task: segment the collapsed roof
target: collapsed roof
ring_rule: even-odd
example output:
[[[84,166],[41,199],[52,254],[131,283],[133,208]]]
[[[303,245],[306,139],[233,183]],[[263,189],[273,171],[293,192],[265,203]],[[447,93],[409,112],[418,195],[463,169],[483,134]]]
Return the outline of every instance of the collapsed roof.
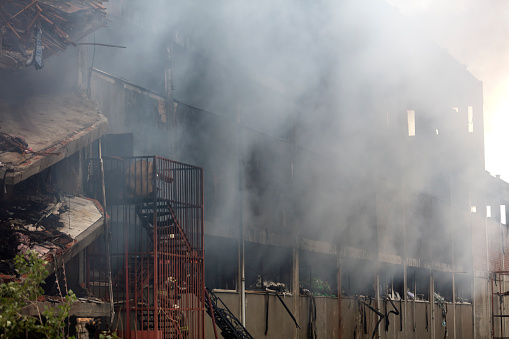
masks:
[[[55,274],[61,267],[102,235],[104,230],[104,218],[102,212],[102,208],[98,202],[92,199],[76,196],[67,196],[45,193],[25,192],[12,200],[3,203],[0,212],[0,231],[2,235],[0,239],[0,283],[23,279],[15,269],[14,260],[15,255],[26,255],[29,250],[35,252],[48,263],[46,267],[49,274]],[[73,304],[69,313],[78,316],[110,316],[110,304],[88,295],[86,291],[78,289],[74,292],[80,297],[78,302]],[[20,312],[29,315],[39,315],[39,309],[56,308],[62,300],[61,296],[50,295],[40,296],[37,302],[23,308]]]
[[[0,281],[14,279],[16,275],[13,259],[16,254],[26,254],[28,250],[34,251],[41,257],[50,263],[49,269],[50,273],[54,267],[54,260],[58,259],[59,263],[67,261],[97,238],[103,231],[103,223],[102,208],[96,200],[75,196],[56,196],[49,194],[34,194],[30,192],[4,203],[0,211],[0,230],[3,235],[0,239]]]
[[[96,103],[83,96],[72,93],[63,93],[59,94],[29,97],[21,104],[11,104],[0,100],[0,111],[2,115],[0,126],[0,176],[6,185],[14,185],[47,168],[100,138],[107,131],[107,120],[99,111]]]
[[[13,69],[22,69],[34,64],[37,70],[43,67],[43,59],[64,50],[70,44],[76,46],[76,42],[105,24],[106,16],[106,10],[101,1],[95,0],[67,0],[63,1],[51,0],[8,0],[0,2],[0,68]]]

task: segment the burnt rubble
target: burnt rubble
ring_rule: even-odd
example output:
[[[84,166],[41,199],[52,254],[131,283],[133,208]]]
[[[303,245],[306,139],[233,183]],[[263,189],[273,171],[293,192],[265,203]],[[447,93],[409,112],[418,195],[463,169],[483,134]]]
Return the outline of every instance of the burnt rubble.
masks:
[[[106,10],[101,1],[93,0],[78,1],[74,0],[61,1],[47,0],[34,1],[30,0],[2,1],[0,7],[0,67],[8,69],[21,69],[33,65],[38,69],[43,68],[43,59],[51,55],[61,52],[69,45],[77,46],[76,41],[103,26],[106,18]]]
[[[55,256],[59,256],[67,249],[73,245],[73,239],[68,235],[61,231],[65,226],[58,216],[69,208],[60,202],[60,198],[50,195],[39,194],[32,196],[20,196],[11,201],[3,203],[3,207],[0,211],[0,231],[3,236],[0,239],[0,281],[16,275],[13,266],[13,259],[18,254],[24,254],[29,250],[35,251],[47,261],[52,261]]]

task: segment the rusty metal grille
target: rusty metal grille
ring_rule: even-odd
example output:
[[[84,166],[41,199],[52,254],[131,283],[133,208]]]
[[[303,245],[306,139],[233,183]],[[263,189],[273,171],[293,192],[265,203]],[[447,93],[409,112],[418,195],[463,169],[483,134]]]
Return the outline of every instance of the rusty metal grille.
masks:
[[[124,338],[204,338],[203,193],[203,174],[201,168],[158,157],[144,157],[114,158],[104,158],[104,173],[107,209],[110,219],[111,239],[110,244],[113,297],[116,313],[112,328]],[[110,300],[104,239],[88,248],[88,289],[95,296]],[[99,161],[92,161],[90,166],[88,190],[100,192]]]

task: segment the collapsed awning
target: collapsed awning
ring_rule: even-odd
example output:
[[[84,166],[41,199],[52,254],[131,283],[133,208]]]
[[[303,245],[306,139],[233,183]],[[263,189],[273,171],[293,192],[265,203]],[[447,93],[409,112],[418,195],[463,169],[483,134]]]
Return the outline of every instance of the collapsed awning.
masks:
[[[15,105],[0,101],[0,111],[2,111],[2,120],[0,124],[0,180],[3,179],[5,185],[14,185],[40,172],[74,153],[98,139],[107,132],[107,119],[99,112],[97,104],[85,97],[72,93],[61,93],[63,94],[30,97],[21,104]]]
[[[92,199],[76,196],[27,195],[19,197],[13,201],[5,202],[0,209],[0,231],[3,236],[0,240],[0,280],[11,280],[17,277],[14,268],[14,255],[23,254],[30,250],[37,252],[39,256],[48,261],[47,269],[52,273],[57,265],[59,267],[83,250],[103,233],[103,222],[102,209],[99,203]]]
[[[20,278],[14,268],[14,256],[29,251],[34,251],[42,258],[48,262],[46,266],[49,274],[56,274],[55,270],[61,270],[62,266],[101,236],[104,231],[104,219],[101,205],[95,200],[83,197],[75,196],[35,195],[29,194],[1,204],[0,213],[0,232],[2,236],[0,240],[0,282],[16,281]],[[82,296],[71,306],[70,314],[81,317],[94,316],[111,316],[111,304],[90,296]],[[41,309],[56,309],[63,300],[61,296],[44,295],[36,302],[23,308],[20,312],[27,315],[38,315]]]

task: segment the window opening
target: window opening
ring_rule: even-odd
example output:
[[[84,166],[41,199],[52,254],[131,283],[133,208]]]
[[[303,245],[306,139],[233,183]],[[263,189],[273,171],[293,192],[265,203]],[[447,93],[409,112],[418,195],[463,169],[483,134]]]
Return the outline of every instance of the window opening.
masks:
[[[455,274],[455,299],[457,303],[471,303],[472,297],[471,278],[472,277],[464,273],[462,274]]]
[[[207,259],[205,262],[205,272],[206,286],[212,289],[236,290],[238,266],[237,259],[238,248],[237,241],[225,238],[212,236],[206,236],[205,243],[205,251],[207,254]]]
[[[468,106],[468,132],[471,133],[474,131],[473,116],[473,108],[472,106]]]
[[[411,136],[415,136],[416,132],[415,113],[415,111],[413,110],[407,110],[408,128],[408,135]]]
[[[435,271],[433,275],[434,277],[434,286],[435,296],[434,294],[435,303],[439,303],[442,301],[451,302],[453,301],[452,288],[453,287],[452,280],[452,273],[446,272]]]
[[[341,272],[341,294],[344,296],[353,296],[360,295],[373,298],[375,297],[374,281],[376,269],[373,262],[362,260],[350,259],[346,259],[342,261]]]
[[[393,300],[401,300],[405,298],[404,287],[404,273],[402,268],[395,267],[391,265],[383,266],[383,269],[380,273],[380,287],[380,296],[384,297],[386,296]]]
[[[245,243],[246,290],[257,290],[266,291],[267,289],[279,292],[290,292],[292,271],[291,273],[293,259],[292,258],[292,252],[287,248],[283,248],[274,246],[251,243]]]
[[[430,270],[418,268],[409,267],[407,271],[407,290],[406,297],[408,300],[425,301],[429,301],[430,274]]]
[[[311,293],[316,296],[337,296],[337,257],[334,255],[320,253],[305,251],[301,251],[299,259],[299,284],[304,294]]]

